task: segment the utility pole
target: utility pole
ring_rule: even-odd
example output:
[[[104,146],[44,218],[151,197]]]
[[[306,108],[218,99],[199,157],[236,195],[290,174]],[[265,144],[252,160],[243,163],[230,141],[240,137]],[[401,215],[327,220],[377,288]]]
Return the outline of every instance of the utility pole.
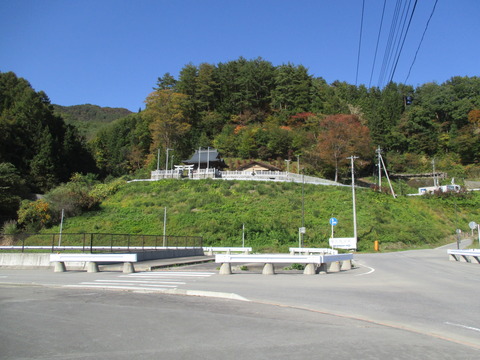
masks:
[[[357,156],[351,156],[346,158],[351,160],[352,184],[352,192],[353,212],[353,217],[354,235],[355,241],[357,241],[357,230],[356,211],[356,201],[355,197],[354,172],[354,160],[358,158]]]
[[[396,198],[396,195],[393,189],[393,187],[388,174],[385,164],[381,155],[381,153],[379,153],[379,156],[384,169],[385,174],[393,197]]]
[[[378,172],[379,182],[378,184],[379,188],[380,193],[381,191],[382,182],[381,163],[381,149],[379,145],[376,151],[378,158]]]

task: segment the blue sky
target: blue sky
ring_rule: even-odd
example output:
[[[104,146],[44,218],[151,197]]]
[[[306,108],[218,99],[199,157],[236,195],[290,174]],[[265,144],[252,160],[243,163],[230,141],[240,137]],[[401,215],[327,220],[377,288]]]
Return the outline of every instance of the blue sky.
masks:
[[[29,81],[35,90],[45,90],[52,103],[63,105],[92,104],[113,107],[124,107],[134,111],[144,106],[143,102],[156,83],[157,78],[168,72],[176,77],[185,64],[218,63],[234,60],[241,56],[250,59],[261,57],[276,66],[287,62],[305,66],[313,76],[322,77],[330,83],[336,80],[369,85],[384,0],[365,0],[362,40],[360,60],[357,64],[362,8],[362,0],[87,0],[0,0],[0,72],[12,71]],[[480,0],[439,0],[407,83],[416,86],[433,81],[442,83],[454,76],[478,76],[480,61],[480,21]],[[392,80],[404,83],[435,1],[436,0],[418,0],[414,16]],[[381,39],[371,85],[379,86],[379,74],[383,60],[396,0],[387,0]],[[404,0],[405,5],[411,2],[412,8],[415,0]]]

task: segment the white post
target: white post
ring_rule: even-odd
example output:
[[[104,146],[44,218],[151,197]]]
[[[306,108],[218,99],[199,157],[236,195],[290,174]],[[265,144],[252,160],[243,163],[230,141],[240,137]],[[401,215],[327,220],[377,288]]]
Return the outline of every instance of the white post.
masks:
[[[288,159],[290,160],[285,160],[286,163],[287,161],[287,173],[289,173],[289,169],[290,161],[292,160]]]
[[[379,192],[381,192],[382,181],[381,176],[382,176],[381,169],[381,150],[380,146],[379,145],[377,150],[378,158],[378,167],[379,185]]]
[[[62,209],[61,216],[61,221],[59,235],[59,241],[58,245],[60,248],[62,237],[63,222],[64,218],[64,209]]]
[[[166,247],[166,227],[167,211],[167,207],[165,207],[164,210],[164,219],[163,236],[163,247]]]

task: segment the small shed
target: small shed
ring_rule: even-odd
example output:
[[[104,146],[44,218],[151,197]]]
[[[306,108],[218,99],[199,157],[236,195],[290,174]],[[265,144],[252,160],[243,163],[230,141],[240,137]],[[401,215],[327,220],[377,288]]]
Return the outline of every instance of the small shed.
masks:
[[[237,171],[282,171],[281,169],[272,165],[263,163],[256,161],[251,161],[251,162],[241,166],[237,168]]]
[[[204,149],[195,150],[195,152],[190,159],[182,161],[186,165],[193,165],[195,169],[212,169],[212,168],[220,170],[224,169],[228,167],[225,163],[217,149],[208,148]]]

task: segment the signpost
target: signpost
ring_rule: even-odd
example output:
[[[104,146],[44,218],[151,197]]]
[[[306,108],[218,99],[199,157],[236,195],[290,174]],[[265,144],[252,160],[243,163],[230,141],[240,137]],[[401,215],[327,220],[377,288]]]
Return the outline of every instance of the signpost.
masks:
[[[335,248],[350,250],[356,250],[357,246],[357,239],[355,238],[331,238],[330,237],[329,242],[330,247]]]
[[[330,247],[335,248],[350,250],[352,250],[350,249],[356,250],[357,246],[357,241],[356,237],[350,238],[334,238],[334,226],[338,225],[338,220],[334,217],[328,219],[332,229],[332,235],[330,239],[329,238],[329,243]]]
[[[338,223],[338,220],[334,217],[333,217],[329,219],[329,222],[331,226],[331,236],[333,239],[334,235],[334,225],[335,227]]]

